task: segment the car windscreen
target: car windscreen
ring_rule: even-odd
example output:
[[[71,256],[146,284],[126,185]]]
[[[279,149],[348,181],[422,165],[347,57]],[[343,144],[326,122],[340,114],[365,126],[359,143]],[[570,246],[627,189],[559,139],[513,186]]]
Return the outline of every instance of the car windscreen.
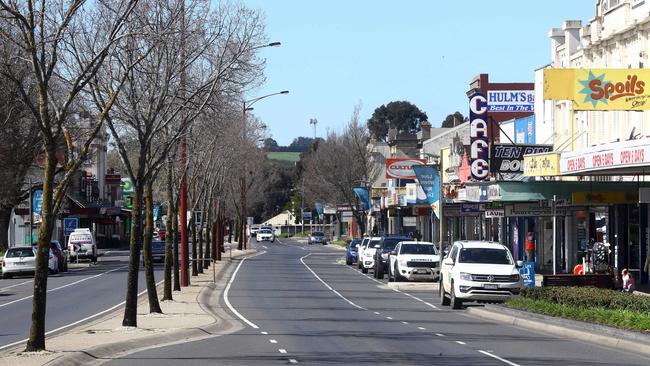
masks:
[[[383,244],[383,251],[392,251],[396,246],[399,242],[404,241],[404,238],[385,238]]]
[[[361,244],[361,240],[357,239],[355,239],[350,242],[349,247],[352,251],[357,251],[357,245]]]
[[[381,240],[370,240],[367,246],[367,248],[373,248],[376,246],[374,245],[379,245],[380,241]]]
[[[325,235],[321,232],[314,232],[310,235],[315,236],[323,236]]]
[[[512,261],[507,251],[502,249],[484,248],[462,248],[459,255],[458,262],[463,263],[497,264],[511,265]]]
[[[402,244],[400,254],[416,254],[429,255],[433,255],[437,254],[437,250],[434,245],[414,244]]]
[[[32,257],[34,257],[34,249],[30,247],[25,247],[27,248],[12,248],[7,251],[6,256],[8,258]]]
[[[164,242],[162,241],[152,241],[152,249],[157,250],[165,249],[164,248]]]
[[[272,232],[271,230],[267,229],[262,229],[257,232],[260,234],[271,234]]]

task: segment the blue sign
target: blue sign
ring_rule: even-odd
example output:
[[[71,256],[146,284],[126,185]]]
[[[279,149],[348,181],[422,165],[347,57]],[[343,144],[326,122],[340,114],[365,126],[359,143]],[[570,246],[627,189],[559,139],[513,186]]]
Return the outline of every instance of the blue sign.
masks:
[[[32,194],[32,210],[34,214],[41,215],[43,200],[43,193],[42,189],[36,189]]]
[[[368,190],[365,188],[359,187],[355,187],[357,188],[353,188],[353,190],[358,197],[362,204],[362,208],[363,210],[367,210],[371,207]]]
[[[153,220],[156,221],[157,221],[159,216],[161,205],[159,204],[154,204],[153,207]]]
[[[322,204],[318,202],[315,203],[315,208],[317,213],[319,216],[324,214],[324,208]]]
[[[535,115],[527,117],[521,118],[516,118],[514,123],[515,133],[515,144],[536,144],[535,125]]]
[[[417,180],[425,193],[429,204],[433,204],[439,200],[440,194],[440,180],[438,170],[434,166],[424,165],[417,166],[412,166],[415,173]]]
[[[64,218],[63,220],[64,232],[64,236],[69,236],[74,230],[78,228],[79,223],[79,219],[77,218]]]
[[[524,285],[524,287],[531,287],[529,288],[535,287],[535,263],[533,262],[524,262],[524,266],[523,267],[519,269],[520,274],[522,277]]]
[[[311,220],[312,218],[312,212],[310,211],[306,211],[302,213],[302,216],[303,220]]]

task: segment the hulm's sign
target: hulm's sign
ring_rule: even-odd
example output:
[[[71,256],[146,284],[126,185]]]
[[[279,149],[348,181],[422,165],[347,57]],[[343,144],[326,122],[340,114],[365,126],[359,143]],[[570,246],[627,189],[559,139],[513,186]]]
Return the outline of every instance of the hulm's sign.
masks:
[[[534,90],[492,90],[487,92],[488,106],[488,112],[534,112]]]
[[[470,165],[472,178],[478,181],[487,180],[489,172],[489,165],[488,161],[489,157],[488,131],[487,118],[487,101],[484,95],[480,93],[475,93],[470,97],[469,102],[470,134]]]

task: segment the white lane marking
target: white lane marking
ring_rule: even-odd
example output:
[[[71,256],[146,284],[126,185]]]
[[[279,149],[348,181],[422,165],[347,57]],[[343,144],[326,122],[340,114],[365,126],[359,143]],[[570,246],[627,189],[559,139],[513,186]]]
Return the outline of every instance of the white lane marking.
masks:
[[[455,342],[462,345],[466,345],[466,343],[461,341],[457,341]]]
[[[264,331],[262,331],[261,334],[266,335],[268,335],[268,332]]]
[[[9,289],[15,287],[32,282],[33,282],[33,280],[29,280],[24,282],[23,282],[9,286],[1,288],[0,287],[0,292],[5,291],[7,289]]]
[[[228,298],[228,294],[232,284],[234,281],[239,270],[245,261],[249,257],[244,257],[238,265],[233,274],[226,287],[224,291],[224,301],[230,310],[239,318],[254,329],[260,329],[257,325],[250,321],[241,314],[233,307]],[[265,253],[264,251],[257,254],[258,256]]]
[[[520,365],[505,359],[491,353],[481,350],[477,351],[479,352],[490,357],[494,358],[507,364],[513,366],[520,366]]]
[[[87,317],[66,325],[60,327],[49,331],[45,333],[46,336],[62,330],[79,324],[91,319],[95,318],[111,311],[112,311],[125,304],[125,301],[123,301],[109,308]],[[12,347],[19,344],[24,343],[28,341],[28,339],[24,339],[22,340],[1,346],[0,345],[0,350]],[[142,295],[148,291],[146,289],[137,294],[138,297]],[[164,279],[155,284],[157,286],[164,282]]]
[[[386,319],[390,320],[394,320],[393,319],[392,317],[386,317]]]
[[[112,272],[129,267],[127,266],[123,266],[89,277],[87,277],[71,283],[47,290],[47,294],[48,293],[55,291],[75,285],[88,280],[93,279]],[[34,296],[32,295],[25,297],[8,302],[0,305],[0,308],[19,302],[25,300],[30,299]]]
[[[349,303],[351,305],[359,309],[364,310],[369,310],[359,305],[358,305],[345,297],[337,291],[334,289],[317,275],[304,261],[305,258],[313,254],[311,253],[300,258],[301,263],[322,283],[330,290],[333,292],[342,299]]]
[[[299,363],[298,362],[298,361],[294,359],[289,359],[289,362],[293,364]]]
[[[380,315],[380,312],[374,312],[375,315]]]
[[[445,337],[445,335],[440,333],[435,333],[436,336],[441,337]]]
[[[288,352],[284,349],[278,349],[279,352],[283,354],[285,354]]]
[[[268,247],[264,245],[260,245],[265,249],[268,249]]]
[[[403,321],[401,323],[406,325],[410,324],[408,322],[404,321]]]
[[[269,342],[273,344],[277,344],[277,340],[273,339],[270,339]]]
[[[419,330],[426,330],[426,328],[422,327],[418,327]]]

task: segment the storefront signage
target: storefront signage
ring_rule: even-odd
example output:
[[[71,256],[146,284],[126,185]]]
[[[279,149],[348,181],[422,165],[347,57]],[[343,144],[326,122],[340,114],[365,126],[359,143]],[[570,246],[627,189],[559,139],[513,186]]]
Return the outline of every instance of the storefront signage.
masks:
[[[603,192],[572,192],[572,202],[575,204],[593,205],[612,204],[635,204],[639,202],[639,191],[633,191],[625,192],[619,191],[607,191]]]
[[[501,198],[500,184],[492,184],[487,187],[488,200],[500,200]]]
[[[488,218],[500,218],[505,217],[505,213],[504,209],[486,209],[485,213],[485,217]]]
[[[573,110],[650,110],[650,70],[646,69],[556,69],[546,68],[544,72],[544,99],[559,100],[573,100]]]
[[[524,156],[524,176],[556,176],[560,174],[560,153],[547,153],[545,154],[539,154],[527,156]]]
[[[488,200],[488,191],[487,186],[469,186],[465,188],[466,192],[466,201],[481,202]]]
[[[452,217],[457,217],[461,216],[461,214],[460,205],[445,205],[443,209],[443,216]]]
[[[534,90],[492,90],[487,92],[488,112],[534,112]]]
[[[425,193],[420,185],[415,183],[406,183],[406,193],[405,198],[407,204],[424,204],[428,203],[428,201]]]
[[[423,159],[386,159],[386,178],[393,179],[414,179],[416,178],[415,174],[413,170],[413,166],[419,165],[423,165],[427,162]]]
[[[469,104],[470,132],[470,159],[471,175],[474,180],[481,181],[488,179],[489,170],[489,166],[488,162],[489,158],[488,130],[487,117],[487,99],[480,93],[475,93],[470,97]]]
[[[552,207],[541,207],[539,203],[533,202],[527,202],[525,203],[517,203],[510,205],[505,205],[505,217],[523,217],[548,216],[553,216],[553,211]],[[556,216],[565,216],[567,211],[566,208],[556,208]]]
[[[417,178],[419,184],[422,190],[425,192],[427,200],[429,204],[434,204],[439,200],[440,194],[440,179],[438,171],[435,166],[423,165],[418,166],[414,166],[413,168]]]
[[[490,169],[492,172],[504,174],[511,173],[523,173],[524,169],[523,165],[524,159],[524,155],[544,153],[552,151],[553,147],[552,145],[540,145],[530,144],[526,145],[498,144],[492,144],[490,150]]]
[[[609,149],[579,153],[571,153],[563,154],[560,160],[560,170],[561,174],[568,174],[592,171],[604,170],[644,165],[650,164],[650,141],[637,140],[633,140],[632,143],[617,144],[616,146]]]

